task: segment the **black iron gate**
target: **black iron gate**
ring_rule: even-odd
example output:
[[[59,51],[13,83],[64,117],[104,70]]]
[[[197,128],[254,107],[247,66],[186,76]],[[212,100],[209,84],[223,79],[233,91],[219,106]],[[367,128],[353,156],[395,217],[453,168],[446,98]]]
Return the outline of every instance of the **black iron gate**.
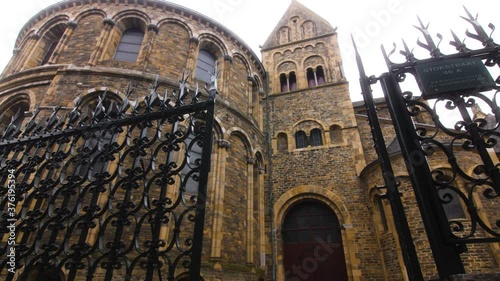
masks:
[[[500,67],[500,45],[496,44],[471,14],[466,10],[468,17],[463,18],[473,26],[476,33],[466,32],[467,36],[482,43],[484,48],[472,51],[452,32],[453,39],[450,43],[459,53],[444,55],[438,47],[443,37],[438,33],[440,42],[436,45],[426,25],[415,26],[423,33],[426,43],[416,42],[419,46],[429,51],[432,57],[418,60],[403,40],[404,49],[400,52],[407,60],[402,63],[394,63],[389,58],[396,51],[396,47],[388,54],[382,49],[389,71],[378,77],[366,77],[357,51],[358,66],[361,74],[360,81],[385,182],[388,198],[391,204],[405,262],[410,280],[422,280],[419,263],[401,203],[397,186],[391,167],[378,121],[370,85],[380,82],[407,168],[441,281],[453,275],[465,273],[460,254],[468,250],[466,244],[500,242],[500,220],[498,208],[500,189],[500,178],[499,165],[491,158],[500,136],[500,109],[496,100],[500,89],[500,77],[493,79],[488,68]],[[438,113],[443,110],[455,111],[460,118],[451,129],[446,127]],[[410,91],[401,91],[401,85],[406,79],[407,74],[414,76],[422,95],[415,95]],[[483,116],[477,114],[478,100],[489,115]],[[452,207],[465,210],[464,216],[457,218],[453,213]],[[449,164],[447,169],[436,166],[436,162]],[[470,168],[466,166],[471,163],[480,163]]]
[[[215,97],[217,92],[214,75],[212,84],[205,95],[197,90],[188,91],[187,78],[182,77],[179,89],[172,92],[157,93],[158,83],[152,85],[149,95],[134,104],[128,99],[132,91],[130,86],[123,101],[112,100],[105,91],[92,106],[85,106],[81,99],[76,100],[74,109],[61,118],[60,107],[55,107],[52,114],[44,119],[37,109],[21,131],[15,116],[0,138],[0,276],[6,280],[30,280],[35,274],[54,274],[51,280],[59,280],[56,275],[65,272],[65,280],[167,280],[172,281],[180,271],[189,271],[191,281],[199,281],[208,174],[210,166]]]

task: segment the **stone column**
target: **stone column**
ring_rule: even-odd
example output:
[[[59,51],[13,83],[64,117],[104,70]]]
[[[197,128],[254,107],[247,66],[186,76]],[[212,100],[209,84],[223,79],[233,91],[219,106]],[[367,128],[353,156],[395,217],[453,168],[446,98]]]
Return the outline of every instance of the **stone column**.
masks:
[[[253,115],[253,111],[255,110],[253,107],[254,102],[253,99],[253,87],[254,77],[252,77],[251,75],[247,77],[248,82],[247,91],[247,115],[250,117],[256,115]]]
[[[221,257],[222,228],[224,208],[223,203],[224,199],[225,177],[225,170],[227,154],[227,151],[230,146],[229,141],[222,139],[217,140],[218,147],[217,151],[218,157],[218,164],[216,168],[217,173],[218,177],[215,181],[213,202],[214,214],[212,228],[212,239],[211,252],[210,254],[211,258],[217,259]]]
[[[189,40],[189,46],[188,59],[186,65],[186,74],[188,74],[192,76],[190,77],[196,78],[196,66],[197,62],[198,52],[199,39],[195,37],[191,37]]]
[[[223,79],[222,82],[222,86],[219,92],[222,93],[222,98],[226,100],[229,93],[226,89],[228,89],[229,78],[230,70],[231,72],[232,57],[228,55],[224,55],[224,61],[223,65],[221,69],[222,75],[221,75]]]
[[[246,243],[247,251],[247,264],[253,264],[254,254],[254,222],[253,215],[254,201],[253,203],[254,195],[254,183],[253,178],[254,166],[256,162],[255,158],[249,157],[247,161],[247,239]]]
[[[159,27],[155,24],[148,24],[147,28],[147,32],[144,39],[143,40],[143,45],[138,56],[138,63],[143,63],[143,70],[146,71],[149,63],[149,60],[154,43],[156,39],[156,37],[159,31]]]
[[[266,264],[265,261],[266,244],[265,221],[265,213],[266,213],[265,209],[264,188],[264,180],[265,168],[260,166],[259,167],[259,194],[258,203],[259,207],[258,211],[259,223],[258,221],[259,229],[259,259],[260,257],[259,265],[264,268]],[[258,163],[261,165],[263,163]]]
[[[109,18],[107,18],[103,20],[103,23],[104,27],[102,30],[100,35],[98,39],[97,46],[93,53],[91,55],[88,64],[93,66],[97,64],[97,62],[102,60],[102,57],[105,50],[106,49],[110,39],[110,35],[111,31],[115,25],[116,23],[113,19]]]
[[[33,56],[35,48],[38,42],[41,37],[40,35],[35,33],[35,34],[30,35],[29,40],[28,38],[29,42],[26,45],[21,57],[19,60],[19,64],[16,65],[14,70],[15,72],[24,70],[25,69],[30,67],[29,65],[30,59]]]
[[[51,57],[48,62],[52,64],[56,63],[60,56],[62,52],[66,49],[68,41],[68,39],[72,34],[75,28],[77,27],[78,23],[75,21],[69,21],[67,22],[66,23],[66,28],[63,35],[62,36]]]

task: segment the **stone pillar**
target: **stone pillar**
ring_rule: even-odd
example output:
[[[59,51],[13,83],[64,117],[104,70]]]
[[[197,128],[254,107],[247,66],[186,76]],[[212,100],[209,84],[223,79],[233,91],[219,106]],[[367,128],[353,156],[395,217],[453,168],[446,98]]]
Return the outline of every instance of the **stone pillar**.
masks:
[[[15,72],[25,70],[23,69],[29,68],[29,63],[30,59],[33,55],[36,46],[38,42],[41,37],[39,34],[31,34],[29,38],[21,57],[18,61],[19,61],[17,65],[13,68]]]
[[[96,65],[98,61],[101,61],[104,52],[107,47],[108,43],[109,43],[111,30],[112,30],[116,23],[113,19],[107,18],[103,20],[103,23],[104,27],[102,30],[100,35],[98,39],[97,46],[93,53],[91,55],[88,64],[92,66]]]
[[[190,74],[194,79],[196,76],[196,66],[197,62],[198,52],[199,39],[195,37],[191,37],[189,40],[189,47],[188,58],[186,66],[186,74]]]
[[[230,146],[229,141],[222,139],[217,140],[218,147],[217,151],[218,157],[218,164],[216,168],[217,173],[218,177],[215,181],[213,202],[214,214],[212,228],[212,239],[211,252],[210,254],[211,258],[217,259],[221,257],[222,228],[224,208],[223,203],[224,199],[225,177],[225,170],[227,155],[227,151]]]
[[[230,70],[231,72],[232,57],[228,55],[224,55],[224,61],[223,65],[221,69],[222,73],[222,78],[223,78],[222,82],[222,86],[219,92],[222,93],[222,97],[223,99],[227,99],[229,93],[225,90],[228,88],[229,78]]]
[[[259,167],[259,194],[258,203],[259,207],[257,211],[258,211],[258,215],[259,221],[258,223],[259,227],[259,249],[260,259],[259,263],[260,267],[265,267],[266,265],[265,261],[266,245],[265,215],[266,211],[265,209],[264,188],[264,180],[265,168],[260,166]],[[261,165],[263,163],[258,163]]]
[[[247,248],[247,261],[246,259],[247,264],[253,264],[254,254],[254,226],[253,221],[254,221],[253,217],[254,201],[253,203],[254,195],[254,185],[253,176],[254,166],[256,162],[255,158],[249,157],[247,161],[247,232],[246,246]]]
[[[62,52],[66,49],[68,41],[68,39],[72,34],[75,28],[77,27],[78,23],[75,21],[70,21],[66,22],[66,28],[63,35],[62,35],[60,40],[48,62],[52,64],[56,63]]]
[[[144,39],[143,40],[143,45],[138,56],[138,63],[142,63],[143,65],[143,69],[145,72],[147,68],[149,63],[149,60],[154,43],[156,39],[156,37],[159,31],[159,27],[155,24],[148,24],[147,28],[147,32]]]
[[[253,87],[254,77],[252,77],[251,75],[247,77],[248,82],[247,91],[247,115],[250,117],[256,115],[253,115],[253,111],[255,110],[253,107],[254,102],[253,99]]]

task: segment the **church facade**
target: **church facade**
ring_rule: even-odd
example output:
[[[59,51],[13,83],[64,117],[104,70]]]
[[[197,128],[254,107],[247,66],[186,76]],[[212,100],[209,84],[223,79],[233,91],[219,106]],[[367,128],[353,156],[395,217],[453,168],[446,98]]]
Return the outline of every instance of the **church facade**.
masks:
[[[363,104],[350,100],[347,80],[344,75],[336,28],[299,2],[294,0],[262,47],[260,59],[242,39],[245,34],[236,34],[206,16],[181,6],[158,0],[105,1],[101,0],[67,0],[55,4],[38,13],[26,23],[17,40],[13,57],[0,77],[0,110],[4,115],[0,127],[5,129],[12,117],[20,111],[26,120],[39,104],[41,114],[50,114],[52,106],[59,105],[69,112],[76,98],[82,96],[84,102],[93,103],[104,91],[115,100],[124,100],[129,82],[136,89],[128,99],[137,101],[148,92],[150,83],[159,82],[159,92],[174,90],[183,71],[191,76],[191,86],[210,82],[209,72],[219,69],[212,162],[209,182],[203,247],[202,280],[407,280],[406,272],[389,206],[375,186],[383,184]],[[401,155],[394,143],[392,154],[393,165],[400,180],[404,203],[424,276],[428,280],[437,279],[437,273]],[[497,244],[472,245],[462,256],[466,272],[499,272],[500,252]],[[380,115],[389,144],[395,138],[386,109],[381,102]],[[59,264],[52,280],[66,280],[65,265]],[[26,268],[15,276],[27,275],[29,281],[38,279]],[[177,280],[185,280],[186,272],[177,271]]]

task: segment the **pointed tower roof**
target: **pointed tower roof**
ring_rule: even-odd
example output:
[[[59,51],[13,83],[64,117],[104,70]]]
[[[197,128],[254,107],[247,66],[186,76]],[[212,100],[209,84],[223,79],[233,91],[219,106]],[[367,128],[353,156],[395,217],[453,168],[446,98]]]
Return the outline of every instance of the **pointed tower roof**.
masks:
[[[336,32],[336,28],[333,28],[329,22],[296,0],[292,0],[290,5],[262,47],[263,49],[267,49],[279,46],[285,44],[319,36],[327,34],[331,34]]]

